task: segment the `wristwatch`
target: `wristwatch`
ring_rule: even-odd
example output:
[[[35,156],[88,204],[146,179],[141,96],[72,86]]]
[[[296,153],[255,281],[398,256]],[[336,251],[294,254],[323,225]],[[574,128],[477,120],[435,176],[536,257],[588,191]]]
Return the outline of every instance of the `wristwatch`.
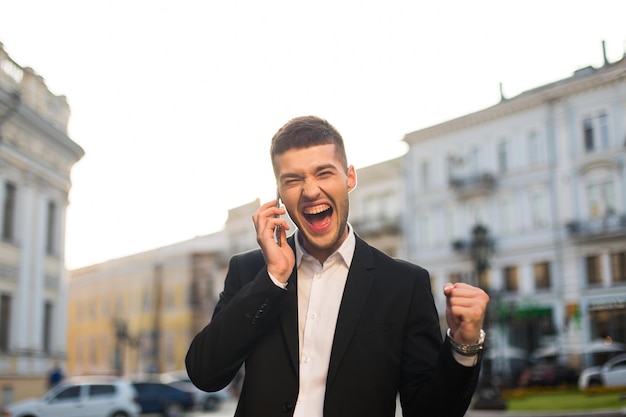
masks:
[[[452,336],[450,328],[448,328],[446,334],[447,337],[453,349],[460,354],[466,356],[472,356],[477,354],[483,350],[484,346],[485,339],[486,333],[481,329],[478,341],[474,344],[461,344],[455,341]]]

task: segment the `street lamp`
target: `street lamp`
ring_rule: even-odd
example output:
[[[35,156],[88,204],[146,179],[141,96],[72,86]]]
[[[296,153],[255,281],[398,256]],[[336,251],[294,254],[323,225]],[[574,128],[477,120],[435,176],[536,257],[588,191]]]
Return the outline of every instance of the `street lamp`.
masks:
[[[134,336],[130,334],[127,321],[118,317],[112,318],[112,324],[114,332],[115,338],[114,365],[114,370],[118,376],[122,376],[124,373],[124,362],[126,349],[127,347],[134,348],[139,352],[140,342],[139,336]]]
[[[482,288],[489,294],[490,290],[485,278],[485,274],[489,268],[489,258],[493,251],[493,242],[490,236],[487,227],[481,224],[477,224],[473,227],[471,238],[469,245],[469,254],[473,262],[474,266],[475,285]],[[507,406],[505,400],[501,397],[499,389],[493,381],[492,363],[485,363],[484,374],[478,388],[478,397],[474,405],[475,409],[506,409]],[[491,312],[487,309],[484,326],[489,328]]]
[[[125,320],[118,318],[113,318],[112,325],[114,329],[115,339],[114,364],[114,368],[117,375],[119,376],[123,375],[123,357],[122,344],[127,340],[128,336],[128,326]]]
[[[489,235],[488,229],[483,224],[476,224],[472,230],[472,238],[470,244],[470,254],[471,258],[474,263],[476,278],[476,286],[482,286],[483,282],[484,274],[489,268],[489,257],[493,250],[493,244]]]

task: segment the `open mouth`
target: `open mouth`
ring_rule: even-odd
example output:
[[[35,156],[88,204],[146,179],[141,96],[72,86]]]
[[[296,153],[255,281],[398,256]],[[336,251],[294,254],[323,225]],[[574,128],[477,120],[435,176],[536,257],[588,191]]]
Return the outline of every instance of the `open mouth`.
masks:
[[[306,208],[303,213],[305,218],[310,225],[314,229],[319,229],[323,228],[329,224],[333,211],[332,207],[327,204],[322,204],[315,206]]]

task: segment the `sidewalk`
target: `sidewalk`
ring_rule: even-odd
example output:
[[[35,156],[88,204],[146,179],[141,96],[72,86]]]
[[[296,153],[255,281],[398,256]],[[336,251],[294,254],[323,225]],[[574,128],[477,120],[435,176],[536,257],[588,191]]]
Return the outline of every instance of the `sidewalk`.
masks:
[[[479,410],[469,410],[464,417],[585,417],[589,416],[598,417],[625,417],[626,412],[618,410],[610,411],[569,411],[545,413],[539,412],[515,412],[501,411]]]

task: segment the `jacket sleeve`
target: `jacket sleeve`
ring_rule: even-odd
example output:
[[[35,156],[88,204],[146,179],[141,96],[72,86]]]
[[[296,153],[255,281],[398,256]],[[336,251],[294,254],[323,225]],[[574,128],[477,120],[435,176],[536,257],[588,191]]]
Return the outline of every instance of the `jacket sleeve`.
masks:
[[[188,374],[192,382],[199,388],[206,391],[218,391],[230,383],[258,339],[262,337],[267,328],[275,323],[289,291],[278,287],[272,282],[268,274],[260,250],[246,254],[234,256],[230,262],[223,291],[214,311],[211,322],[195,336],[190,345],[185,361]]]
[[[428,276],[416,287],[414,298],[414,308],[421,310],[421,315],[416,312],[411,316],[416,320],[409,323],[404,349],[403,374],[400,390],[400,397],[404,417],[424,416],[459,417],[464,416],[470,404],[478,379],[481,362],[480,356],[476,366],[467,367],[458,363],[453,355],[451,346],[447,340],[442,341],[439,319],[436,311]],[[424,314],[423,305],[432,306],[432,313]],[[419,370],[427,370],[426,374]]]

